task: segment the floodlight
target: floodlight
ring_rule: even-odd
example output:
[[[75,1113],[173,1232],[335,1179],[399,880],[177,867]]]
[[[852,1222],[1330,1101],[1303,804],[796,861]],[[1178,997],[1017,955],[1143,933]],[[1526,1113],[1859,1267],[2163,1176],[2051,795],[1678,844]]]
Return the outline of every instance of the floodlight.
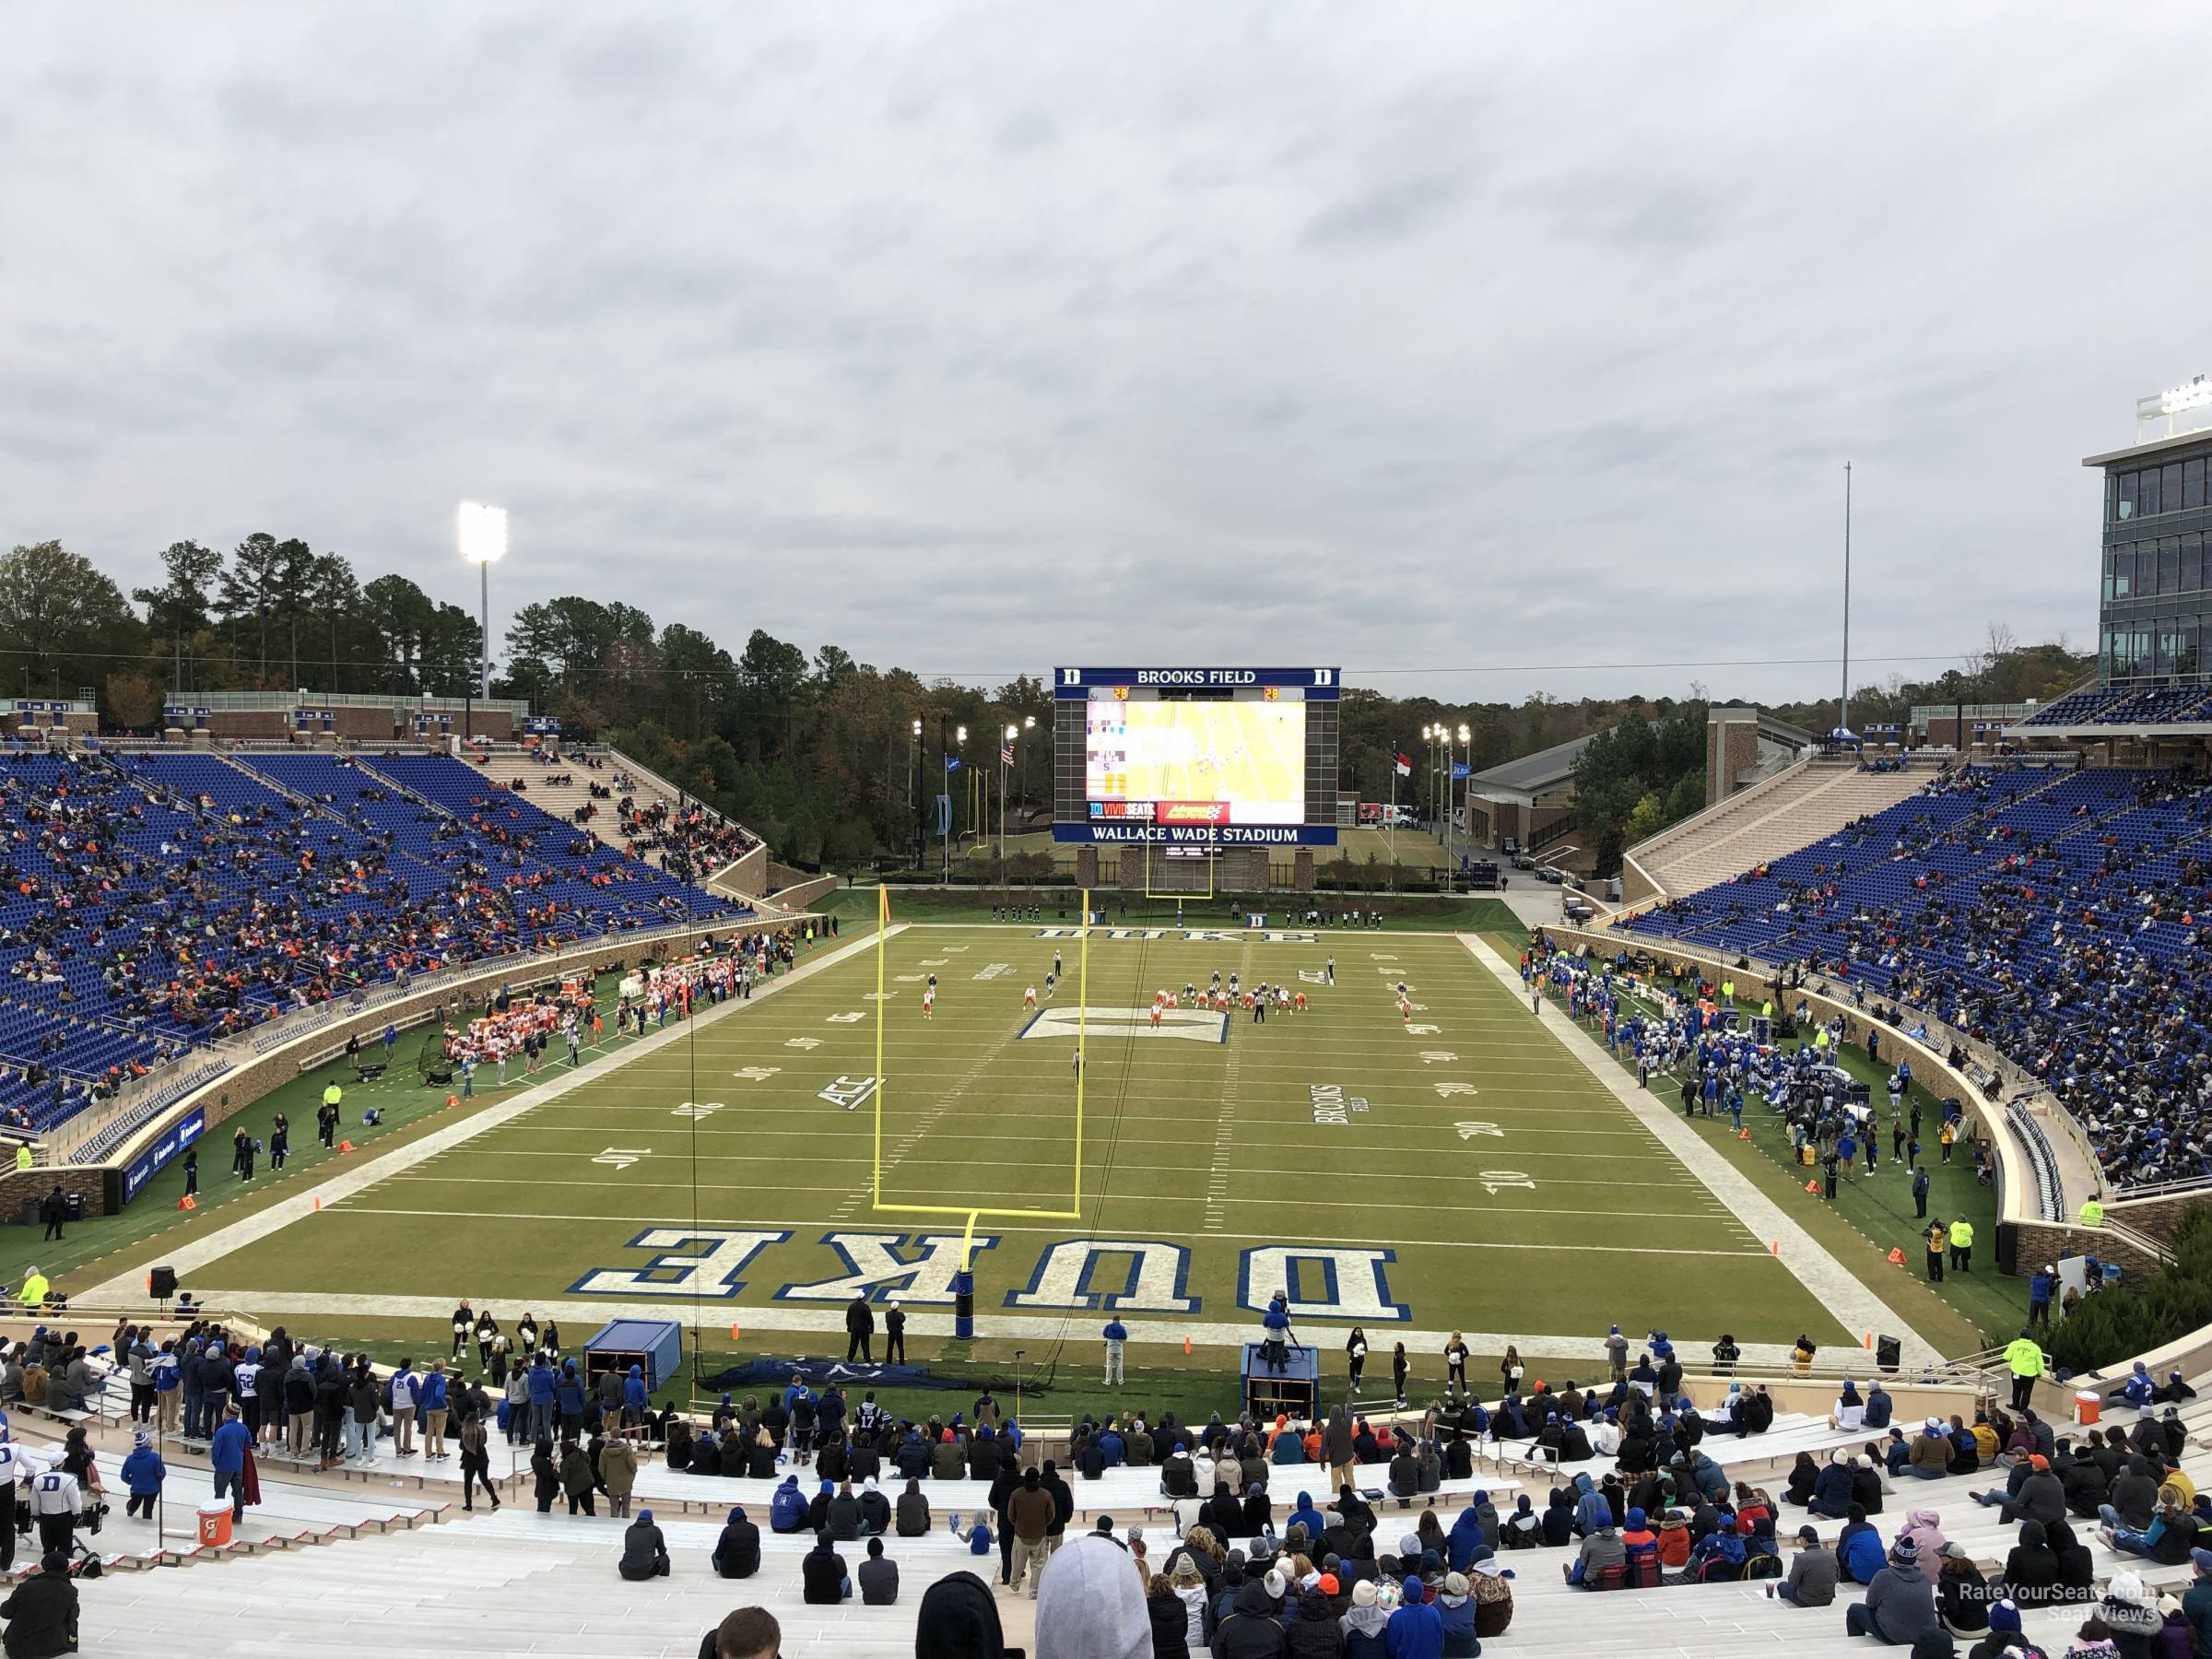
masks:
[[[506,552],[508,544],[507,513],[505,509],[474,502],[463,502],[458,510],[458,539],[461,553],[465,561],[485,564],[498,561]]]
[[[1464,745],[1471,742],[1471,734],[1470,727],[1463,722],[1457,729],[1457,741]]]

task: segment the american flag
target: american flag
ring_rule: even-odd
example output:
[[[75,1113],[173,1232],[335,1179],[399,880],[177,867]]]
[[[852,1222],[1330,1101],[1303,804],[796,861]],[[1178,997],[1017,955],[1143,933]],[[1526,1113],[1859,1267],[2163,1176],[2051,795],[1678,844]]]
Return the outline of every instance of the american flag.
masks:
[[[1010,740],[1002,744],[1002,765],[1011,767],[1015,762],[1015,753],[1014,747]]]

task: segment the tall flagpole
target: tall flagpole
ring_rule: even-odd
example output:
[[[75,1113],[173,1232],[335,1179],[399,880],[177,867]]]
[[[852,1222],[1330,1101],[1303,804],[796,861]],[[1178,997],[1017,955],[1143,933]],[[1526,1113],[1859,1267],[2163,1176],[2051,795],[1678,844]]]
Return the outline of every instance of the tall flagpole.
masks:
[[[1401,752],[1394,738],[1390,760],[1391,799],[1388,816],[1388,841],[1394,879],[1395,868],[1396,788],[1399,773],[1398,757]]]

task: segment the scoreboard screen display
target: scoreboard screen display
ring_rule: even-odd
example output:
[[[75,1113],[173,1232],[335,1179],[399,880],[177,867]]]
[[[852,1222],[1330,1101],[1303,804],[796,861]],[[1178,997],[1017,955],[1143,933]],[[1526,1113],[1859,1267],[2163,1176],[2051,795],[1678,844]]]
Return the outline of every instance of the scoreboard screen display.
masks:
[[[1057,840],[1182,845],[1330,844],[1335,841],[1338,676],[1335,669],[1062,669],[1054,674],[1054,832]]]
[[[1092,818],[1194,824],[1299,824],[1304,822],[1304,703],[1129,700],[1087,701],[1086,801]]]

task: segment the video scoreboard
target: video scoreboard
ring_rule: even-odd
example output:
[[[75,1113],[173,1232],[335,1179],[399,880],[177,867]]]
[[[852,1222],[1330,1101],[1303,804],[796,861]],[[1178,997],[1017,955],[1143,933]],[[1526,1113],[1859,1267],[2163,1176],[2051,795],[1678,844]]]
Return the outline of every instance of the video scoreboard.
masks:
[[[1253,845],[1332,845],[1336,840],[1339,671],[1334,668],[1065,667],[1054,670],[1054,837],[1058,841],[1198,847]]]

